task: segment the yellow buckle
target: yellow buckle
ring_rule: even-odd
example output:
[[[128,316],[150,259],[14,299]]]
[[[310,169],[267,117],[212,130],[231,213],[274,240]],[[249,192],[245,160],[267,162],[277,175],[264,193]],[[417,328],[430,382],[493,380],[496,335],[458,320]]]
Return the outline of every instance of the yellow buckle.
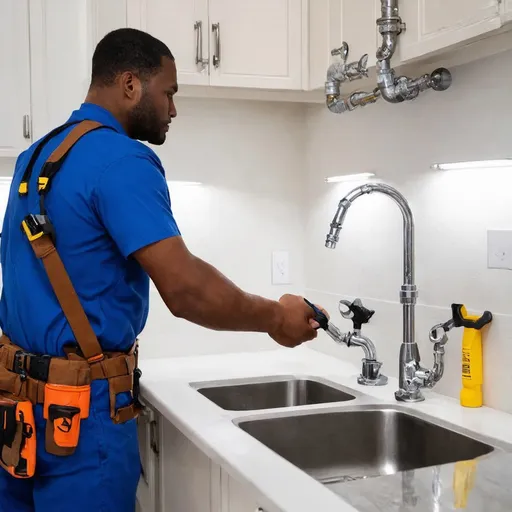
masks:
[[[19,187],[18,191],[20,195],[27,195],[28,193],[28,183],[26,182],[21,182],[19,186]]]
[[[41,231],[33,235],[29,228],[27,223],[24,219],[22,222],[22,227],[29,241],[31,242],[43,236],[43,231]]]
[[[43,190],[47,187],[49,180],[49,178],[47,177],[39,177],[38,180],[38,189],[39,191]]]

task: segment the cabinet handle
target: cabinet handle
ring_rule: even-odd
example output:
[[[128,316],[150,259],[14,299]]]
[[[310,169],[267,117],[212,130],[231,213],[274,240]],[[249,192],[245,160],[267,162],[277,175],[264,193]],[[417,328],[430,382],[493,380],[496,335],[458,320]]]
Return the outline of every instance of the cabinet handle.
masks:
[[[196,21],[194,25],[194,29],[196,33],[196,65],[201,65],[202,69],[208,64],[209,60],[203,58],[203,40],[202,21]]]
[[[221,58],[221,54],[220,31],[220,23],[215,23],[213,24],[212,25],[212,30],[215,34],[216,42],[215,46],[216,46],[215,52],[213,56],[213,64],[215,68],[218,68],[220,64]]]
[[[25,139],[30,139],[31,137],[30,120],[30,116],[28,115],[24,115],[23,118],[23,135]]]
[[[157,429],[158,425],[156,421],[154,420],[152,421],[151,421],[149,426],[150,428],[150,447],[154,454],[158,456],[159,454],[159,446],[158,433]]]

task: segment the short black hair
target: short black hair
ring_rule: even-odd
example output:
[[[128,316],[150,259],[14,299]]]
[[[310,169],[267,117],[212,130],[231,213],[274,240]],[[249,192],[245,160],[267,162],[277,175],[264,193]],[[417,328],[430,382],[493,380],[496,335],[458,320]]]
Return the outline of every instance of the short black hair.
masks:
[[[143,31],[130,28],[121,28],[113,31],[104,36],[102,40],[98,43],[94,52],[92,62],[92,85],[112,85],[118,75],[127,71],[131,71],[142,79],[148,78],[160,70],[162,65],[162,58],[166,57],[174,60],[174,57],[168,47],[160,40]]]

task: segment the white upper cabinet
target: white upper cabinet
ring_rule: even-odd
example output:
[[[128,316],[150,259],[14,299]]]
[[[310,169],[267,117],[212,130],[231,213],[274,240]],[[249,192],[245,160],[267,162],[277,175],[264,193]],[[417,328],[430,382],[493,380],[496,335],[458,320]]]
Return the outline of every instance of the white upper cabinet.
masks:
[[[128,9],[127,0],[89,0],[90,4],[90,13],[92,36],[93,46],[95,46],[106,34],[115,29],[127,27]]]
[[[331,54],[332,50],[339,49],[344,41],[349,45],[348,61],[351,62],[360,59],[364,54],[368,54],[368,68],[375,66],[378,41],[378,33],[376,21],[380,14],[380,0],[311,0],[309,16],[309,49],[310,53],[309,78],[309,89],[323,88],[325,82],[327,69],[331,63],[341,58]]]
[[[210,18],[210,72],[212,85],[279,89],[300,89],[302,84],[302,17],[301,0],[209,0]]]
[[[499,0],[400,0],[399,4],[401,16],[407,27],[405,32],[400,35],[400,56],[402,61],[406,61],[444,49],[482,35],[493,30],[500,28],[501,24]]]
[[[174,54],[178,70],[178,79],[181,84],[226,86],[277,89],[302,89],[302,0],[188,0],[138,0],[141,4],[141,20],[140,27],[166,43]]]
[[[335,34],[335,38],[332,42],[335,47],[341,45],[340,41],[346,41],[349,47],[348,61],[358,60],[363,54],[368,54],[368,67],[370,68],[376,65],[376,55],[378,44],[378,31],[376,21],[381,16],[380,0],[342,0],[341,9],[341,19],[338,20],[339,34]]]
[[[0,111],[1,115],[0,130],[0,156],[16,157],[22,151],[27,148],[31,141],[30,64],[28,0],[0,0],[0,67],[1,71],[0,90]]]
[[[178,79],[179,83],[195,85],[209,85],[208,69],[209,57],[209,37],[208,0],[141,0],[141,29],[147,31],[165,43],[174,55],[178,71]]]
[[[38,139],[57,126],[67,121],[72,111],[78,108],[84,99],[90,84],[90,37],[88,20],[89,6],[88,0],[30,0],[30,40],[32,121],[33,139]]]

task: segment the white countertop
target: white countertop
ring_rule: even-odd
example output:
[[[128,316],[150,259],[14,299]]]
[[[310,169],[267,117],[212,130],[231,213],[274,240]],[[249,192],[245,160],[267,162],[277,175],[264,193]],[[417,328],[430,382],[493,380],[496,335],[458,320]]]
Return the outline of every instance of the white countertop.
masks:
[[[233,419],[284,410],[280,409],[240,412],[223,410],[195,390],[190,384],[199,382],[258,377],[291,375],[323,378],[379,400],[381,404],[400,405],[496,440],[512,444],[512,416],[489,408],[469,409],[461,407],[459,401],[425,390],[426,401],[414,404],[398,404],[393,397],[398,385],[397,379],[390,378],[388,385],[381,387],[365,387],[356,383],[361,368],[302,346],[294,349],[282,349],[253,353],[243,353],[177,358],[140,360],[143,375],[141,385],[143,397],[216,463],[220,465],[235,478],[253,488],[262,498],[262,505],[272,511],[299,512],[351,512],[355,509],[320,483],[273,452],[234,424]],[[286,411],[313,409],[338,409],[335,403],[286,408]]]

